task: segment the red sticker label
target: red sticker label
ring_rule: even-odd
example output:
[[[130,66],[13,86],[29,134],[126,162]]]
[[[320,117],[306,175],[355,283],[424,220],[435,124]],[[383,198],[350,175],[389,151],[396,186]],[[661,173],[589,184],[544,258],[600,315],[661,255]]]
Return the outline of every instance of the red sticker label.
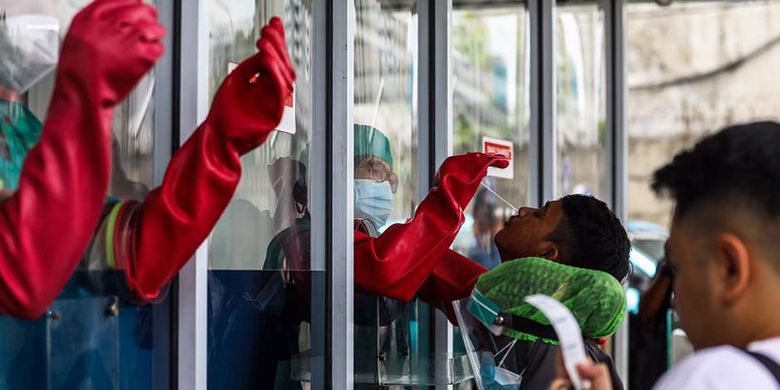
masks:
[[[293,106],[293,93],[292,93],[290,94],[289,94],[285,101],[285,106],[292,108]]]
[[[514,177],[513,170],[514,172],[513,163],[513,142],[509,140],[505,140],[488,137],[483,137],[482,142],[482,151],[485,153],[489,153],[501,155],[505,157],[509,160],[509,165],[507,168],[503,169],[495,167],[490,167],[487,172],[488,176],[507,179],[513,179]]]
[[[488,141],[484,141],[484,152],[487,153],[499,154],[509,159],[512,159],[512,147],[505,145],[492,142]]]

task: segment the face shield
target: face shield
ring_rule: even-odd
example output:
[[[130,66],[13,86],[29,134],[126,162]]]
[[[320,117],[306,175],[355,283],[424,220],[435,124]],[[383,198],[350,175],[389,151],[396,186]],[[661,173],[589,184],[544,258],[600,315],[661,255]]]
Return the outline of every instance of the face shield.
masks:
[[[472,372],[479,389],[521,389],[527,367],[533,367],[523,350],[528,344],[540,341],[545,344],[562,347],[566,367],[571,369],[570,377],[575,380],[574,366],[585,356],[583,340],[612,336],[622,323],[625,311],[625,298],[622,287],[614,277],[603,272],[567,266],[544,259],[528,258],[504,263],[480,277],[470,297],[453,303],[453,309]]]
[[[0,50],[3,54],[0,58],[0,87],[7,91],[20,95],[28,90],[56,67],[59,50],[59,22],[56,18],[40,15],[23,15],[7,18],[3,15],[0,19]]]
[[[276,201],[273,209],[273,216],[275,229],[281,231],[293,225],[296,219],[305,212],[307,205],[306,168],[304,164],[300,161],[289,157],[281,157],[273,161],[268,167],[268,173],[269,177]]]
[[[518,389],[522,382],[523,371],[516,372],[517,367],[511,367],[506,360],[512,352],[517,340],[503,335],[504,328],[486,320],[492,316],[493,308],[483,308],[470,297],[465,299],[453,302],[453,308],[468,360],[478,389]]]

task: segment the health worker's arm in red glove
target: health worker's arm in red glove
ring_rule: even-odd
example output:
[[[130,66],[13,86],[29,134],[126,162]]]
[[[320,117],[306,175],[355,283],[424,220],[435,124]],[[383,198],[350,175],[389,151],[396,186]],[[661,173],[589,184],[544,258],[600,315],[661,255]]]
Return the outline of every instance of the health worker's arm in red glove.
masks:
[[[110,169],[110,125],[113,107],[125,97],[162,54],[163,48],[160,42],[165,30],[156,23],[156,10],[138,0],[97,0],[76,15],[64,40],[57,70],[55,87],[39,143],[29,152],[22,171],[18,191],[0,204],[0,312],[28,319],[38,318],[56,297],[77,266],[95,230],[107,191]]]
[[[283,26],[280,19],[274,17],[264,29],[257,45],[259,52],[243,62],[226,77],[215,97],[208,117],[172,158],[160,187],[152,191],[141,204],[125,203],[116,207],[108,219],[115,219],[113,252],[117,267],[124,269],[130,289],[142,300],[152,300],[186,263],[210,232],[233,196],[241,175],[240,156],[262,144],[281,119],[286,98],[293,92],[295,73],[287,53]]]
[[[440,261],[426,280],[418,292],[420,299],[443,311],[454,325],[457,325],[452,306],[452,302],[468,297],[471,293],[480,275],[488,271],[485,267],[466,257],[448,248],[442,255]]]
[[[405,223],[390,226],[380,237],[374,238],[356,231],[354,255],[356,284],[362,292],[408,301],[415,295],[448,250],[455,238],[464,220],[463,210],[468,204],[476,192],[489,167],[494,166],[503,168],[508,165],[508,160],[500,155],[475,153],[449,157],[442,165],[437,176],[435,185],[417,209],[413,218]]]

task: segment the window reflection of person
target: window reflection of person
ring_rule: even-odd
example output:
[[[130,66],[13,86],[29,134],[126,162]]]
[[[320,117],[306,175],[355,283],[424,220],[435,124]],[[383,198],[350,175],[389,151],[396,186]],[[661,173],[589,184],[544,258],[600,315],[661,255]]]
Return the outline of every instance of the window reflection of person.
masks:
[[[503,225],[502,218],[497,217],[497,209],[495,200],[495,196],[483,189],[478,192],[474,200],[473,212],[474,224],[472,229],[474,237],[474,245],[468,251],[468,257],[488,269],[491,269],[500,264],[500,255],[493,239],[496,233],[502,229]]]
[[[310,275],[311,266],[310,233],[311,216],[308,207],[308,191],[306,179],[307,172],[306,167],[302,162],[291,158],[280,158],[271,163],[272,180],[276,183],[273,187],[279,198],[276,215],[284,214],[290,220],[284,229],[272,239],[267,248],[263,269],[279,271],[283,282],[287,285],[294,285],[290,292],[296,296],[291,298],[300,303],[291,308],[296,311],[294,317],[301,321],[310,321],[311,280]]]
[[[276,204],[272,215],[258,209],[248,200],[235,200],[227,212],[225,227],[216,231],[211,246],[226,258],[221,262],[242,268],[245,272],[213,271],[209,274],[210,315],[209,362],[209,387],[230,389],[237,388],[272,388],[301,389],[301,383],[294,380],[292,361],[300,351],[299,339],[308,333],[300,330],[302,322],[311,322],[310,229],[310,216],[307,197],[306,168],[302,162],[288,157],[281,157],[268,164],[269,184],[276,197]],[[277,232],[266,248],[258,239],[270,228]]]
[[[114,197],[120,199],[142,199],[149,192],[149,188],[146,184],[132,180],[128,175],[124,168],[121,158],[121,151],[119,142],[112,136],[112,168],[109,193]]]
[[[276,199],[276,205],[273,211],[273,222],[277,233],[289,228],[301,217],[308,217],[306,175],[306,167],[304,163],[298,160],[287,157],[281,157],[273,161],[268,167],[269,177]]]

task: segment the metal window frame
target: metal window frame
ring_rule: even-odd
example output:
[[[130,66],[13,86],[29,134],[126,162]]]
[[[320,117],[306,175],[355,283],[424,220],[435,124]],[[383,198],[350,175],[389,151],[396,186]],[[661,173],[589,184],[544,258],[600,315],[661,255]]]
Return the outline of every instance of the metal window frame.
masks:
[[[177,29],[174,33],[178,40],[175,87],[174,92],[178,95],[174,109],[177,115],[174,119],[174,134],[178,134],[177,145],[183,144],[206,116],[208,108],[208,0],[177,0]],[[184,389],[207,390],[207,362],[207,274],[208,268],[207,243],[203,243],[192,258],[179,273],[178,282],[177,334],[176,367],[176,387]]]
[[[530,56],[529,105],[530,109],[529,162],[530,167],[528,185],[530,190],[528,201],[530,205],[540,206],[555,197],[557,168],[556,166],[557,148],[555,124],[556,103],[553,41],[554,35],[554,11],[555,1],[547,0],[528,0],[526,5],[529,18]]]
[[[615,133],[617,126],[615,119],[617,105],[613,98],[616,94],[615,86],[615,73],[616,67],[615,60],[614,11],[613,6],[614,0],[599,0],[599,6],[604,12],[603,30],[604,38],[604,49],[606,73],[605,78],[606,102],[606,122],[604,155],[604,171],[607,176],[608,181],[605,191],[600,197],[615,211],[616,189],[617,182],[615,174],[616,164],[616,140]]]
[[[626,86],[625,39],[625,8],[626,0],[604,0],[606,13],[605,24],[605,36],[607,44],[607,121],[610,158],[608,171],[611,175],[611,190],[610,199],[613,210],[622,221],[627,222],[628,160],[627,154],[628,146],[626,123],[626,101],[627,93]],[[616,370],[625,383],[629,384],[629,338],[628,319],[627,313],[622,325],[614,337],[613,356]]]
[[[162,181],[164,174],[173,151],[172,140],[174,136],[173,132],[165,131],[173,128],[173,112],[172,107],[174,103],[173,99],[174,60],[176,47],[174,43],[175,5],[173,0],[158,0],[156,7],[160,22],[170,31],[163,39],[163,44],[167,50],[155,65],[154,71],[156,76],[154,88],[153,153],[153,163],[152,180],[155,185],[159,185]]]
[[[453,141],[452,112],[452,68],[449,63],[451,55],[452,0],[436,1],[433,15],[434,31],[433,49],[436,71],[433,75],[434,80],[433,113],[433,124],[434,138],[432,142],[433,150],[434,172],[452,152]],[[453,328],[443,311],[436,311],[434,319],[434,334],[436,353],[443,359],[437,359],[435,374],[439,377],[449,375],[449,361],[453,353]],[[452,386],[437,386],[437,388],[452,388]]]
[[[539,78],[538,85],[539,96],[537,109],[532,114],[532,122],[534,113],[537,115],[536,129],[539,142],[538,160],[540,167],[540,175],[538,183],[540,191],[539,206],[555,198],[557,189],[557,153],[558,149],[557,144],[556,113],[557,113],[555,61],[554,51],[556,2],[551,0],[532,0],[528,3],[533,3],[532,24],[532,34],[538,34],[531,40],[537,45],[536,52],[532,51],[532,72]],[[534,53],[538,56],[537,61],[533,59]]]
[[[354,37],[356,18],[354,0],[335,0],[328,6],[327,53],[327,91],[328,95],[325,125],[327,162],[326,173],[330,186],[327,191],[326,216],[327,229],[326,238],[327,273],[329,277],[328,300],[330,304],[330,315],[327,328],[329,358],[326,364],[326,383],[330,388],[351,390],[354,386],[353,364],[354,326],[354,240],[353,221],[354,135],[353,130],[354,80]]]
[[[432,109],[435,93],[433,93],[434,85],[433,71],[436,67],[432,51],[434,43],[433,19],[435,3],[428,1],[417,1],[416,10],[418,20],[416,86],[417,98],[415,132],[412,133],[416,136],[416,164],[417,170],[415,203],[419,204],[425,197],[432,186],[435,168],[435,163],[432,158],[434,142]],[[436,352],[437,339],[434,331],[436,310],[433,306],[421,301],[418,307],[418,330],[421,340],[428,341],[421,348],[431,352],[433,357],[438,356]]]
[[[529,65],[529,107],[530,111],[529,120],[529,171],[528,184],[529,188],[528,195],[529,205],[541,206],[542,201],[545,197],[541,182],[543,176],[542,151],[543,150],[541,125],[543,121],[540,109],[544,104],[543,100],[544,92],[542,87],[543,83],[541,79],[543,66],[541,59],[542,44],[541,39],[541,11],[539,2],[535,0],[529,0],[527,4],[529,28],[529,54],[530,58]]]
[[[419,64],[418,93],[418,177],[417,196],[418,200],[423,200],[432,186],[436,170],[453,151],[453,121],[451,47],[451,40],[453,5],[453,0],[441,1],[418,1],[418,26],[419,34],[418,57]],[[435,359],[435,377],[440,378],[449,378],[450,360],[453,354],[453,328],[445,314],[438,310],[432,309],[433,329],[432,345]],[[435,385],[435,389],[452,389],[451,385]]]
[[[416,186],[416,198],[418,203],[426,196],[430,187],[432,187],[435,168],[435,161],[433,161],[434,149],[434,135],[432,130],[435,129],[433,118],[434,96],[435,98],[433,71],[435,67],[435,57],[432,53],[435,39],[433,25],[433,15],[436,4],[426,1],[418,1],[416,10],[418,15],[418,74],[417,97],[417,151],[416,160],[418,171]]]
[[[529,81],[530,116],[529,159],[531,168],[529,174],[529,204],[540,206],[547,200],[552,199],[555,193],[555,159],[556,153],[554,120],[555,116],[554,73],[546,70],[554,69],[552,52],[553,14],[553,7],[554,1],[534,0],[528,0],[527,4],[529,16],[530,67],[529,72],[531,76]]]
[[[328,112],[332,110],[329,104],[329,69],[330,49],[328,45],[330,23],[327,1],[318,0],[313,2],[312,57],[312,123],[311,148],[312,152],[309,164],[310,194],[330,194],[334,187],[328,177],[328,162],[331,158],[327,132]],[[329,316],[332,312],[329,308],[328,294],[319,294],[311,299],[311,324],[323,324],[327,326],[311,326],[312,351],[311,356],[311,388],[316,389],[326,388],[328,375],[327,362],[332,358],[327,351],[332,351],[325,341],[331,336],[328,332]],[[310,196],[311,228],[311,270],[330,270],[332,265],[328,250],[331,240],[330,233],[329,196]],[[312,278],[312,291],[328,291],[329,279]]]

